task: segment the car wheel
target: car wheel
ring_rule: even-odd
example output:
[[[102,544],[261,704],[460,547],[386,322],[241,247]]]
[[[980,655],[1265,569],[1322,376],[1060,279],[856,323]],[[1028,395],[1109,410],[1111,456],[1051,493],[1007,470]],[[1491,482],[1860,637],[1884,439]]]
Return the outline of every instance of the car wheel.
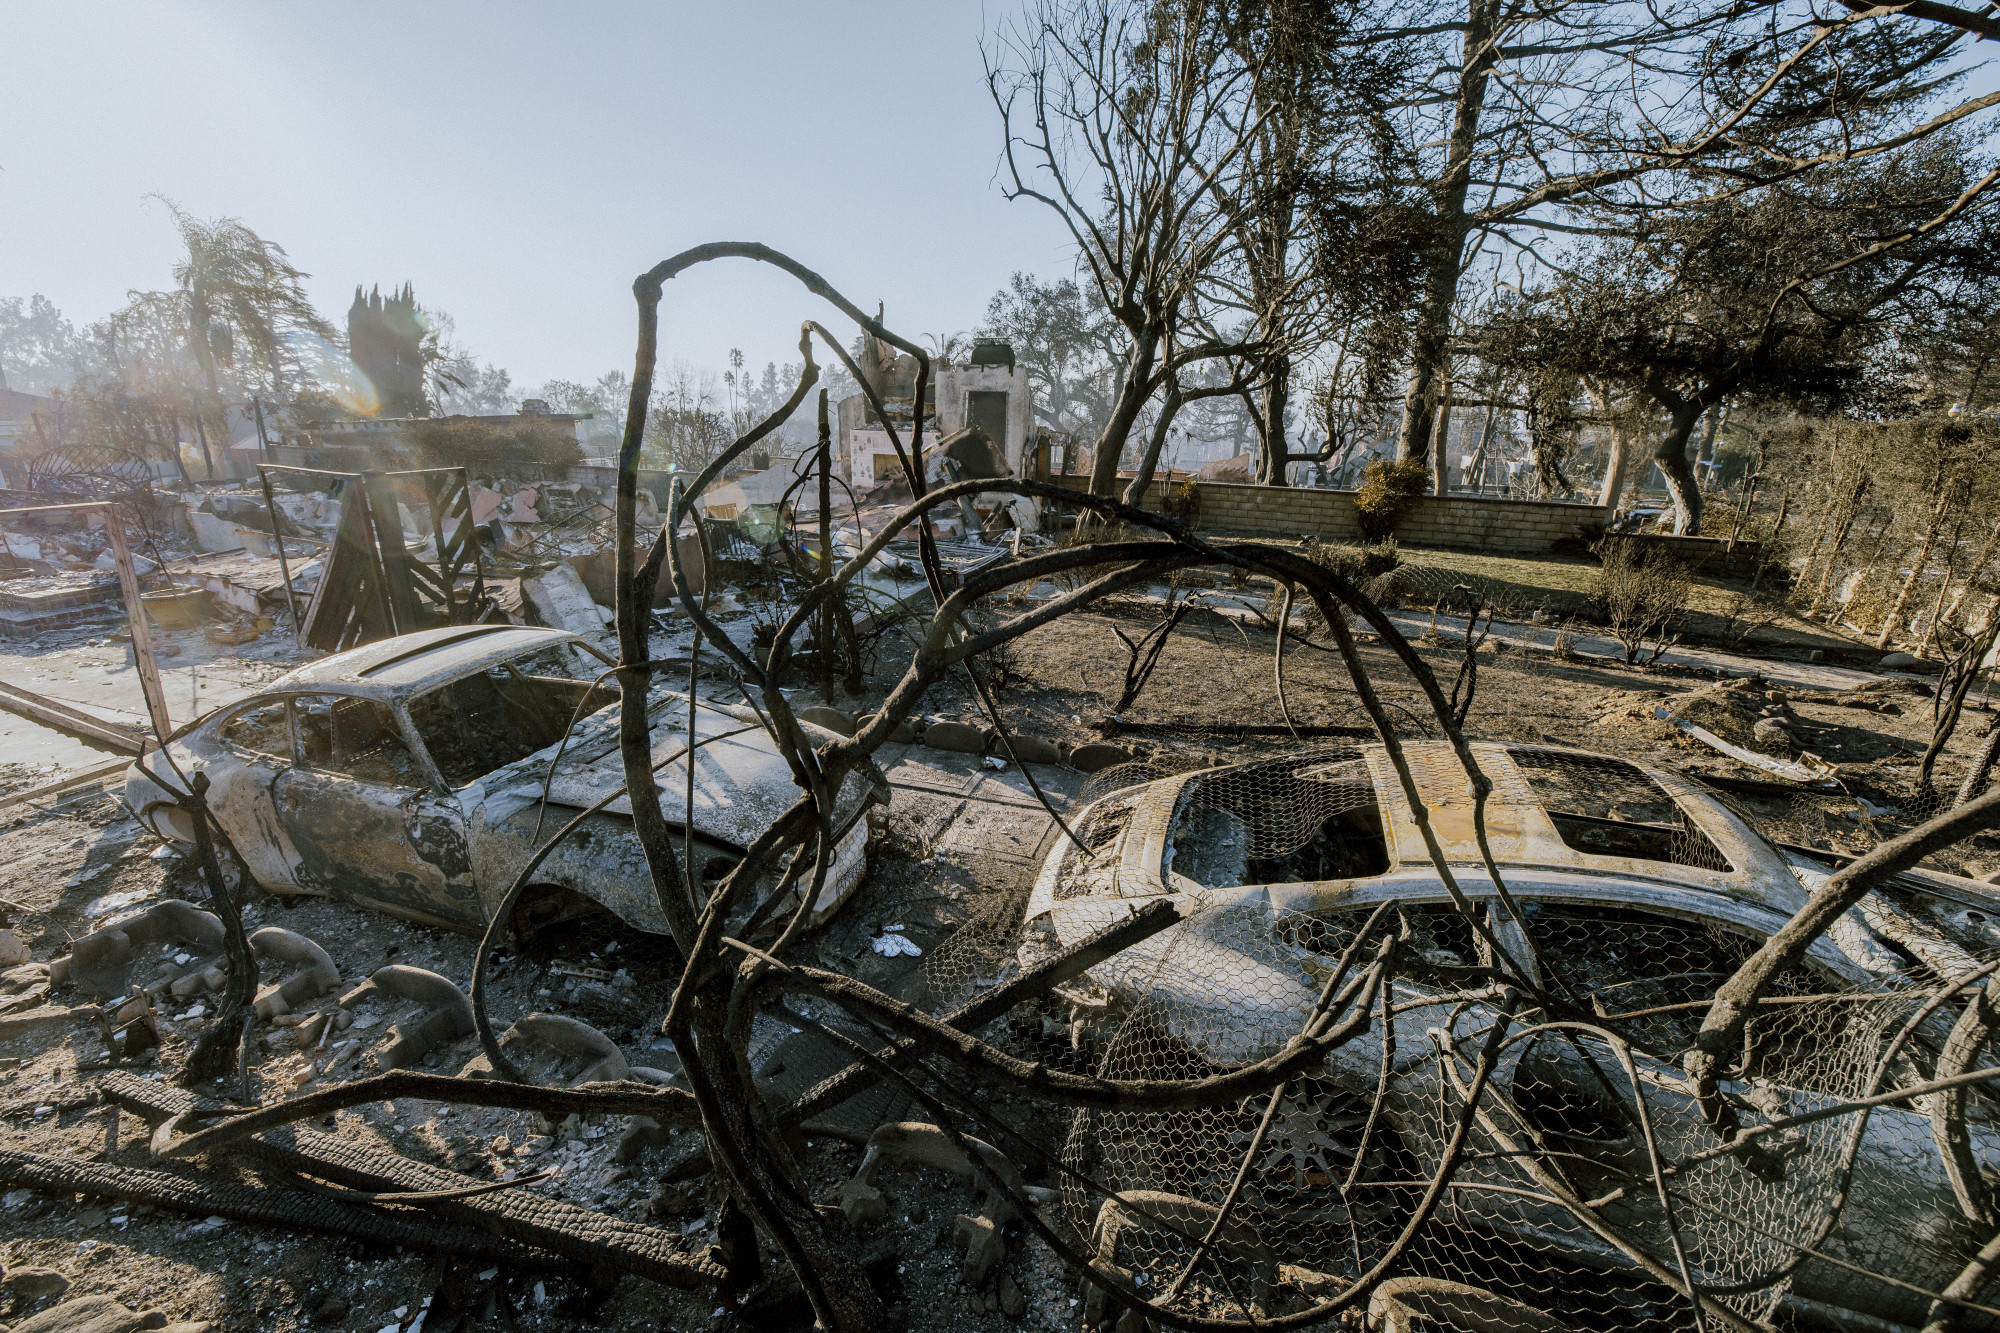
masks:
[[[254,881],[245,864],[230,845],[221,841],[216,846],[217,861],[231,902],[240,909],[250,901]]]
[[[247,905],[250,899],[254,881],[245,864],[226,841],[217,841],[214,845],[216,860],[230,902],[239,909]],[[212,891],[191,847],[184,848],[184,863],[192,873],[194,882],[205,900]]]

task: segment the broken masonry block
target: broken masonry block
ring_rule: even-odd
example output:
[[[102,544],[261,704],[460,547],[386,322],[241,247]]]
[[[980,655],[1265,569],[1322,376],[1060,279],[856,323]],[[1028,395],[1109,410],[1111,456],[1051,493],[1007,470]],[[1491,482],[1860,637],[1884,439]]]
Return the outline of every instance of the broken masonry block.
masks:
[[[225,937],[221,918],[184,901],[169,899],[75,940],[69,956],[51,963],[51,985],[59,985],[66,978],[103,999],[124,992],[129,982],[129,972],[138,948],[149,943],[173,941],[182,943],[198,954],[209,955],[222,951]]]
[[[1004,1228],[1020,1216],[1006,1194],[982,1185],[970,1159],[939,1127],[923,1121],[882,1124],[871,1134],[861,1164],[839,1193],[839,1207],[856,1230],[880,1220],[886,1214],[886,1201],[874,1178],[886,1164],[905,1163],[932,1167],[948,1172],[974,1188],[974,1211],[956,1217],[952,1236],[964,1252],[963,1272],[966,1282],[979,1288],[1005,1256]],[[1039,1204],[1052,1200],[1052,1192],[1026,1185],[1014,1164],[992,1145],[968,1136],[965,1140],[983,1165],[1017,1194]]]
[[[986,749],[989,734],[986,730],[959,722],[943,721],[934,723],[925,728],[922,739],[924,744],[932,748],[953,752],[979,754]]]
[[[55,1270],[44,1268],[27,1268],[8,1271],[0,1282],[0,1299],[4,1299],[10,1307],[17,1310],[30,1303],[52,1297],[61,1297],[71,1288],[71,1280]]]
[[[1017,735],[1010,737],[1014,757],[1024,764],[1052,765],[1061,762],[1061,751],[1055,743],[1043,737]],[[1004,746],[998,750],[1004,754]]]
[[[29,962],[0,971],[0,1014],[19,1012],[46,1003],[51,988],[49,963]]]
[[[830,730],[844,736],[852,736],[857,729],[856,719],[850,714],[831,706],[818,705],[799,710],[795,715],[800,721]]]
[[[595,1027],[572,1017],[536,1012],[516,1020],[498,1039],[503,1051],[521,1047],[539,1050],[557,1058],[559,1069],[581,1060],[582,1068],[569,1078],[569,1087],[594,1082],[612,1082],[635,1078],[654,1083],[670,1083],[675,1076],[663,1070],[631,1067],[617,1044]],[[648,1116],[633,1116],[621,1135],[614,1154],[615,1161],[628,1163],[649,1147],[665,1146],[669,1132]],[[489,1079],[495,1077],[489,1058],[482,1054],[467,1063],[460,1077]]]
[[[963,1251],[963,1278],[974,1289],[981,1287],[995,1267],[1005,1259],[1006,1249],[1001,1227],[992,1216],[960,1214],[954,1218],[953,1241]]]
[[[407,965],[395,964],[377,969],[368,979],[338,1000],[341,1009],[350,1009],[372,994],[384,994],[425,1004],[428,1010],[412,1022],[396,1025],[389,1030],[390,1043],[376,1059],[380,1069],[406,1068],[440,1046],[474,1031],[475,1025],[470,999],[449,979],[437,973]]]
[[[328,1028],[331,1015],[321,1012],[293,1028],[293,1044],[300,1049],[309,1049],[317,1045]]]
[[[1011,1320],[1020,1320],[1026,1312],[1025,1298],[1018,1285],[1008,1274],[1002,1273],[996,1284],[996,1293],[1001,1311]]]
[[[1098,742],[1077,747],[1069,756],[1069,764],[1079,771],[1089,773],[1132,761],[1134,756],[1121,746]]]
[[[571,1017],[537,1012],[527,1015],[513,1023],[502,1038],[503,1047],[511,1041],[539,1047],[565,1057],[580,1057],[588,1063],[569,1080],[573,1086],[588,1082],[617,1081],[627,1077],[630,1067],[622,1052],[608,1036],[589,1024]]]
[[[267,1019],[282,1014],[338,986],[341,980],[338,969],[324,949],[314,941],[300,934],[278,927],[263,927],[249,936],[249,944],[254,954],[284,962],[306,965],[279,984],[263,988],[252,1004],[259,1016]]]
[[[592,1025],[568,1016],[536,1012],[516,1020],[497,1040],[504,1050],[520,1045],[553,1055],[564,1065],[580,1060],[582,1066],[573,1074],[565,1074],[571,1087],[593,1082],[613,1082],[634,1078],[653,1083],[673,1083],[677,1073],[648,1067],[631,1067],[617,1044]],[[469,1062],[461,1073],[462,1078],[494,1078],[490,1062],[483,1054]]]
[[[521,580],[521,595],[539,623],[555,628],[570,630],[595,641],[603,634],[604,625],[590,592],[575,569],[567,564],[558,564],[538,577]]]
[[[199,988],[214,991],[222,989],[227,980],[227,970],[218,964],[211,964],[205,967],[191,970],[171,981],[166,989],[176,999],[189,999]]]

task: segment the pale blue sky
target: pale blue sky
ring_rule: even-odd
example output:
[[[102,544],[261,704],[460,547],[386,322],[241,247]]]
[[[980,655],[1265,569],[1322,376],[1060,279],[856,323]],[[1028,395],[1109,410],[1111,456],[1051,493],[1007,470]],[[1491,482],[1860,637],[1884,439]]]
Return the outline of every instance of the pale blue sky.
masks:
[[[979,40],[1002,10],[951,0],[818,4],[467,3],[463,0],[86,3],[0,0],[0,296],[44,292],[80,324],[120,305],[128,288],[166,286],[176,243],[166,212],[141,196],[160,191],[200,216],[234,215],[287,248],[324,312],[339,321],[357,284],[414,282],[419,301],[451,313],[461,342],[531,387],[550,377],[586,378],[632,364],[632,276],[679,248],[714,239],[761,240],[794,254],[862,304],[885,302],[892,327],[915,334],[970,329],[1011,271],[1067,272],[1066,238],[1039,204],[1005,202],[996,185],[999,127],[984,85]],[[831,309],[761,267],[731,262],[675,284],[663,309],[663,353],[719,368],[737,345],[757,364],[795,354],[797,321]]]

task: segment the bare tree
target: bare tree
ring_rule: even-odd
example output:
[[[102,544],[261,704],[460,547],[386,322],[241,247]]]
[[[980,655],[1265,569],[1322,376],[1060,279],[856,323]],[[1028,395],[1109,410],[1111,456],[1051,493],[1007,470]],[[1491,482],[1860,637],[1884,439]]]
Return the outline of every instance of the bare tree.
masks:
[[[1579,206],[1623,205],[1648,213],[1670,204],[1691,170],[1709,173],[1697,193],[1722,194],[1879,154],[1966,120],[2000,100],[2000,94],[1970,98],[1921,119],[1951,78],[1942,72],[1970,26],[1989,22],[1945,7],[1862,9],[1828,21],[1801,4],[1746,6],[1699,0],[1640,7],[1470,0],[1444,19],[1431,6],[1411,13],[1413,21],[1364,31],[1362,42],[1431,42],[1435,72],[1401,125],[1423,195],[1423,226],[1410,231],[1423,264],[1422,292],[1411,321],[1410,365],[1398,442],[1400,457],[1424,456],[1430,445],[1460,285],[1483,233],[1532,254],[1545,238],[1603,225],[1577,216]]]
[[[698,472],[726,447],[736,435],[718,395],[716,375],[680,358],[670,364],[653,394],[646,415],[646,448],[659,464]]]
[[[1265,71],[1249,91],[1254,118],[1244,149],[1242,170],[1228,178],[1235,189],[1236,244],[1223,253],[1224,266],[1199,288],[1202,302],[1210,311],[1237,312],[1246,328],[1244,359],[1253,385],[1243,395],[1259,440],[1257,481],[1282,486],[1293,461],[1324,461],[1324,448],[1293,454],[1287,436],[1295,367],[1355,320],[1383,285],[1384,271],[1350,263],[1340,282],[1323,280],[1333,262],[1320,251],[1352,243],[1356,229],[1333,220],[1349,221],[1355,199],[1376,202],[1401,163],[1390,160],[1392,141],[1379,128],[1406,86],[1413,52],[1401,45],[1358,42],[1357,27],[1373,17],[1367,4],[1322,5],[1289,0],[1238,0],[1220,7],[1230,40],[1244,64]],[[1227,315],[1207,314],[1210,324],[1227,324]]]
[[[1243,349],[1199,339],[1172,344],[1202,283],[1238,243],[1247,192],[1238,188],[1252,141],[1274,105],[1260,95],[1266,69],[1233,46],[1215,8],[1206,4],[1147,5],[1134,0],[1045,0],[1026,19],[1002,31],[988,52],[988,85],[1003,122],[1007,197],[1036,200],[1056,213],[1078,246],[1081,270],[1125,336],[1115,399],[1094,443],[1091,489],[1102,496],[1112,491],[1127,442],[1146,405],[1176,372],[1198,360]]]

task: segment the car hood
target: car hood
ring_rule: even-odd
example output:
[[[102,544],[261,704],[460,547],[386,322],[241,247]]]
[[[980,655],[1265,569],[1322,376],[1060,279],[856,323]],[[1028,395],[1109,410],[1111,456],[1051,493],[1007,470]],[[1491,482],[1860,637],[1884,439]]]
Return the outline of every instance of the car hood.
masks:
[[[660,783],[662,812],[676,828],[689,821],[698,835],[740,853],[797,801],[800,792],[789,767],[752,709],[700,700],[696,709],[692,820],[688,820],[688,700],[684,694],[660,691],[649,698],[655,770]],[[545,786],[550,805],[584,810],[619,792],[605,810],[630,817],[630,797],[621,793],[625,774],[618,744],[618,708],[609,705],[577,724],[565,741],[489,773],[456,793],[467,818],[493,827],[542,800]],[[851,772],[835,798],[835,831],[843,833],[874,799],[886,799],[886,782],[871,762]],[[839,739],[834,733],[808,724],[800,724],[814,742]]]

